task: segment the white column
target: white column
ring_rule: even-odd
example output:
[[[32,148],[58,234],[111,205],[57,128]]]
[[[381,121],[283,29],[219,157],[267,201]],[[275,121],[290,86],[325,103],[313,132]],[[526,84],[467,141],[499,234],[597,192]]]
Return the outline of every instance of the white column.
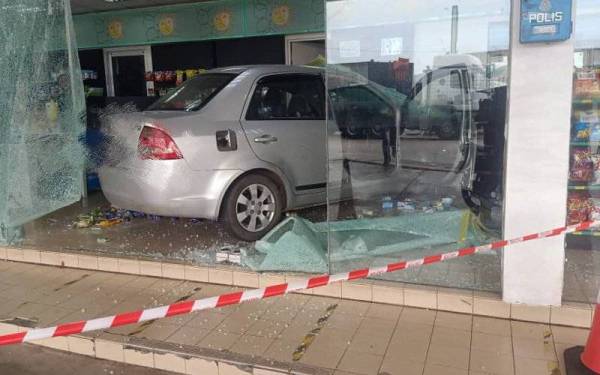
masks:
[[[519,42],[520,0],[512,0],[511,35],[509,103],[507,129],[505,184],[504,237],[508,238],[564,226],[566,219],[566,205],[568,180],[572,79],[574,60],[574,46],[572,40],[549,44],[523,44]],[[503,257],[503,298],[505,302],[535,305],[561,305],[564,270],[564,235],[551,238],[529,242],[506,248]]]

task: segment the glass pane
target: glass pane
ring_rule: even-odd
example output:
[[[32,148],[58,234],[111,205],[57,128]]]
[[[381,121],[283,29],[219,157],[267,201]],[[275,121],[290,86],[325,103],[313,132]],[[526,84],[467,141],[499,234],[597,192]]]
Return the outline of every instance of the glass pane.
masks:
[[[71,19],[65,16],[64,2],[59,0],[32,0],[27,2],[4,2],[0,14],[0,33],[2,41],[0,52],[0,85],[2,92],[0,104],[0,244],[18,242],[22,233],[22,224],[80,200],[83,190],[83,174],[85,151],[79,141],[84,131],[84,105],[83,88]]]
[[[578,0],[576,8],[575,46],[574,67],[575,65],[571,133],[571,164],[569,178],[569,192],[567,204],[567,224],[575,224],[583,221],[600,219],[600,66],[600,6],[596,0]],[[590,303],[595,303],[600,284],[600,233],[597,229],[567,235],[565,274],[563,300]]]
[[[508,54],[510,2],[506,0],[463,1],[458,5],[447,0],[417,2],[341,0],[327,2],[327,31],[328,55],[327,84],[330,108],[328,122],[328,185],[329,251],[330,271],[334,273],[370,266],[380,266],[401,260],[409,260],[487,242],[501,236],[502,184],[505,116],[507,95],[506,78]],[[500,255],[492,252],[383,276],[387,279],[414,283],[496,291],[501,288]]]

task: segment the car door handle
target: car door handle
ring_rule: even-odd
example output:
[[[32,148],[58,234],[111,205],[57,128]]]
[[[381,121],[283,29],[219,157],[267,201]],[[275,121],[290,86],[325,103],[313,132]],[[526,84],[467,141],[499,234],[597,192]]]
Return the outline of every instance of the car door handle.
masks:
[[[263,135],[263,136],[255,138],[254,141],[256,143],[268,144],[270,143],[277,142],[278,140],[278,138],[270,135]]]

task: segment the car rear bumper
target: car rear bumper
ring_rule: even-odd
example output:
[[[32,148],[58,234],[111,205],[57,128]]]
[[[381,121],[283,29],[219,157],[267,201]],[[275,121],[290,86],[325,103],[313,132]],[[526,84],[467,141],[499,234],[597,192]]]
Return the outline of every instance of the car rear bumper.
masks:
[[[192,218],[217,219],[219,214],[220,203],[228,186],[242,172],[235,170],[192,171],[184,160],[158,161],[157,160],[139,161],[139,166],[132,168],[113,167],[105,166],[98,171],[103,192],[110,203],[119,208],[133,210],[155,215]]]

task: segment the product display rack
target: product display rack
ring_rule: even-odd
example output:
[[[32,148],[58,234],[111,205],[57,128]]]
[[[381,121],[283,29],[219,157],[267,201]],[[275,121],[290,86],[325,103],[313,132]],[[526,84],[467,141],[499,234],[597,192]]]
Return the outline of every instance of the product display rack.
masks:
[[[596,66],[576,68],[574,76],[573,110],[571,127],[570,168],[567,209],[567,221],[570,225],[575,222],[590,220],[596,220],[600,218],[600,67]],[[589,249],[600,249],[600,230],[587,230],[567,235],[566,248]]]

